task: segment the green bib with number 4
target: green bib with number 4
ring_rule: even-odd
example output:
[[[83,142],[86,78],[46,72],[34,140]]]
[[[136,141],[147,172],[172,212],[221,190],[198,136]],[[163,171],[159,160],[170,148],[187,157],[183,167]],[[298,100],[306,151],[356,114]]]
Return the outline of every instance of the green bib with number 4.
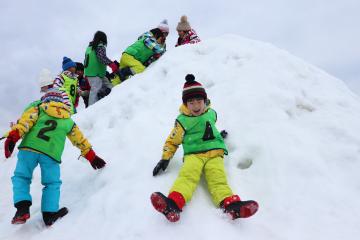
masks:
[[[71,131],[74,125],[75,124],[71,118],[63,119],[57,118],[47,115],[41,107],[39,107],[39,118],[35,124],[25,136],[20,144],[19,149],[32,149],[42,153],[52,158],[60,163],[61,161],[61,156],[64,149],[65,142],[67,134]]]
[[[208,111],[203,114],[199,116],[187,116],[183,114],[178,116],[177,120],[185,130],[185,133],[182,145],[183,145],[184,153],[185,155],[189,154],[205,152],[211,150],[219,149],[223,149],[226,155],[228,152],[226,146],[222,137],[215,125],[216,121],[216,112],[210,108]]]

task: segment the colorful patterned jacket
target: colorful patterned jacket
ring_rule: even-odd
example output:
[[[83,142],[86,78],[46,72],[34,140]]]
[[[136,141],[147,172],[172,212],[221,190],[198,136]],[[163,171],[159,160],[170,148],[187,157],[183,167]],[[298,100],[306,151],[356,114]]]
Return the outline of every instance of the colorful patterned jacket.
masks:
[[[187,44],[193,44],[197,43],[201,41],[199,37],[197,35],[195,31],[196,30],[190,29],[192,30],[187,31],[183,37],[179,37],[176,45],[174,46],[176,47]]]

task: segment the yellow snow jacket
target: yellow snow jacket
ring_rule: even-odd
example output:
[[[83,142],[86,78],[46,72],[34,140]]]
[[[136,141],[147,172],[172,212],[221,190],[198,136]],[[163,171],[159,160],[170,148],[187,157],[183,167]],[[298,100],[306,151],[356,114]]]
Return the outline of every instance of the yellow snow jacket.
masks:
[[[12,126],[11,130],[17,130],[22,138],[34,125],[37,121],[39,114],[39,107],[44,111],[50,116],[57,118],[71,118],[70,110],[67,105],[59,102],[49,102],[47,103],[43,103],[37,106],[30,108],[23,113],[21,117],[16,124]],[[92,146],[84,136],[75,123],[72,129],[67,136],[74,146],[75,146],[81,150],[81,155],[84,156],[91,150]]]
[[[182,144],[184,137],[185,131],[181,125],[180,125],[176,120],[175,125],[170,134],[166,140],[166,141],[163,148],[162,159],[165,160],[169,160],[172,158],[176,151],[178,147]],[[210,158],[219,157],[217,156],[223,157],[224,155],[224,150],[220,149],[215,149],[217,150],[212,150],[200,153],[194,154],[200,157]],[[180,113],[188,116],[192,116],[190,110],[185,106],[187,105],[182,104],[179,109]],[[209,109],[210,108],[210,104],[209,103],[206,107],[205,111]]]

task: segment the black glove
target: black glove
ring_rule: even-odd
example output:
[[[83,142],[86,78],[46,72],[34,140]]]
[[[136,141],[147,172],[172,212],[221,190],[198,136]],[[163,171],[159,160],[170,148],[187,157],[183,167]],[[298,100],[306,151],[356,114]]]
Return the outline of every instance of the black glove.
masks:
[[[109,80],[114,78],[115,76],[115,74],[113,73],[109,73],[107,70],[105,75],[108,80],[109,78]]]
[[[226,130],[222,130],[220,133],[221,136],[225,139],[226,138],[228,134]]]
[[[167,167],[169,163],[169,160],[160,160],[155,167],[153,171],[153,176],[156,176],[159,172],[161,168],[164,172]]]
[[[96,169],[100,169],[104,167],[106,163],[104,160],[97,156],[95,156],[94,161],[93,159],[90,163],[92,167],[96,170]]]
[[[95,154],[95,152],[91,149],[84,157],[89,161],[92,167],[96,170],[96,169],[100,169],[104,167],[106,163],[106,162]]]

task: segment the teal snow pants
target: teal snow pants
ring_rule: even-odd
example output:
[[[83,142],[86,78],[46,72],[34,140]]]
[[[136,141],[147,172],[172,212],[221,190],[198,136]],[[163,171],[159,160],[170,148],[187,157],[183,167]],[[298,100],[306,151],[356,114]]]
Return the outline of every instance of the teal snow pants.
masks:
[[[32,202],[32,198],[30,194],[30,185],[32,181],[32,176],[34,170],[39,163],[41,172],[41,182],[44,187],[43,188],[41,208],[42,212],[55,212],[59,210],[60,188],[62,182],[60,179],[60,167],[58,162],[47,156],[43,154],[26,150],[20,150],[18,154],[18,159],[14,175],[12,178],[13,190],[13,198],[14,204],[21,201],[27,200]]]

